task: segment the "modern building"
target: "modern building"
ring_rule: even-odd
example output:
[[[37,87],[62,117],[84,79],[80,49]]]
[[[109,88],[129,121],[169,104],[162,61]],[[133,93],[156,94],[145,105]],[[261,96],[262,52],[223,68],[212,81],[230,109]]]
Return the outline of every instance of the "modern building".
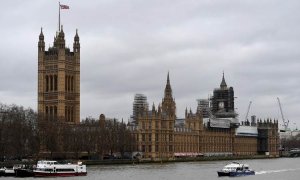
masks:
[[[74,38],[73,51],[66,47],[65,36],[62,25],[60,29],[55,35],[53,45],[46,50],[42,28],[39,36],[38,49],[38,114],[40,118],[44,120],[56,120],[70,124],[78,124],[80,121],[80,45],[77,30]]]

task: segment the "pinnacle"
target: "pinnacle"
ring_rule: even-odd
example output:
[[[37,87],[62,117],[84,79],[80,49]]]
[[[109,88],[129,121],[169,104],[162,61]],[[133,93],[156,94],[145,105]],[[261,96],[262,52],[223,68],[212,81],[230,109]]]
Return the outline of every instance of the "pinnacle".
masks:
[[[222,88],[226,88],[227,86],[224,75],[224,71],[223,73],[222,82],[221,81],[220,87]]]

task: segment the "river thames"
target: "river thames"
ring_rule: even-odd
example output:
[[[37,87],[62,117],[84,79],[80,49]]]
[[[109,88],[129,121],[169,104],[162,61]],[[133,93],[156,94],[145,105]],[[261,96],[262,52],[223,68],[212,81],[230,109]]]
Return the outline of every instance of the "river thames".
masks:
[[[109,165],[89,166],[87,167],[88,175],[83,177],[48,178],[46,179],[81,179],[92,180],[96,179],[103,180],[207,180],[212,180],[216,179],[218,180],[233,179],[230,177],[217,177],[217,170],[221,169],[225,165],[232,161],[198,161],[196,162],[189,162],[167,163],[140,164],[122,165]],[[239,162],[249,164],[250,167],[256,171],[256,175],[252,176],[232,177],[235,179],[240,178],[244,180],[248,179],[263,180],[300,180],[300,158],[278,158],[276,159],[267,159],[245,160],[239,160]],[[39,178],[24,178],[27,179],[41,179]],[[15,177],[10,179],[16,179]]]

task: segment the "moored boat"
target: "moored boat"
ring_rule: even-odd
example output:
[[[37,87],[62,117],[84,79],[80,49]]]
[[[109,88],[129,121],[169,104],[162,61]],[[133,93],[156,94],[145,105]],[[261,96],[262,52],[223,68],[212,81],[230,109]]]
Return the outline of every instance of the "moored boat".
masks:
[[[15,173],[15,176],[18,177],[32,177],[34,176],[33,167],[31,166],[21,165],[23,166],[14,169]]]
[[[40,160],[42,161],[38,161],[36,169],[34,170],[33,171],[35,177],[57,176],[83,176],[87,175],[86,166],[87,165],[84,165],[80,162],[76,164],[70,164],[72,163],[64,164],[60,164],[56,161],[52,161]]]
[[[232,162],[234,163],[227,164],[227,165],[223,167],[223,169],[217,172],[218,174],[218,176],[242,176],[251,175],[255,175],[255,171],[250,169],[248,164],[243,164],[236,162]]]
[[[5,169],[4,168],[0,168],[0,178],[2,175],[3,177],[5,173]]]
[[[15,176],[15,172],[14,169],[10,168],[4,168],[4,176]]]

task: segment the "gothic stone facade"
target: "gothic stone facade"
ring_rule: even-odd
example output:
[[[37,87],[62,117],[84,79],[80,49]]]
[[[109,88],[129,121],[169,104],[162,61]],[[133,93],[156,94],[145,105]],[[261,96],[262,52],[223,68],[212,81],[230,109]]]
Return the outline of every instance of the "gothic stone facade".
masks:
[[[258,136],[245,136],[236,134],[237,127],[223,128],[210,127],[208,122],[203,122],[202,112],[197,107],[197,112],[195,113],[186,110],[184,122],[180,125],[176,124],[176,106],[174,98],[172,96],[172,91],[168,74],[164,97],[161,104],[160,103],[156,109],[154,103],[151,111],[146,107],[137,112],[137,116],[133,123],[129,123],[129,127],[136,139],[136,150],[143,152],[144,158],[149,158],[154,160],[165,159],[171,159],[177,156],[192,156],[205,155],[209,156],[224,155],[254,155],[267,152],[269,152],[271,156],[278,156],[278,146],[279,142],[278,131],[278,122],[274,121],[258,121],[256,128],[258,129]],[[232,109],[233,103],[230,98],[224,99],[222,95],[223,101],[215,100],[220,108],[228,109],[224,111],[221,109],[222,115],[227,111],[230,114],[225,117],[236,115]],[[230,96],[233,95],[233,88],[227,88],[224,76],[219,90],[225,90]],[[218,93],[223,93],[225,92],[218,91]]]
[[[45,50],[44,36],[42,30],[39,36],[38,49],[38,113],[41,118],[45,120],[58,120],[65,123],[72,124],[78,124],[80,121],[80,45],[77,30],[74,38],[73,49],[73,53],[69,48],[65,47],[65,35],[61,26],[61,29],[54,38],[53,46]]]

